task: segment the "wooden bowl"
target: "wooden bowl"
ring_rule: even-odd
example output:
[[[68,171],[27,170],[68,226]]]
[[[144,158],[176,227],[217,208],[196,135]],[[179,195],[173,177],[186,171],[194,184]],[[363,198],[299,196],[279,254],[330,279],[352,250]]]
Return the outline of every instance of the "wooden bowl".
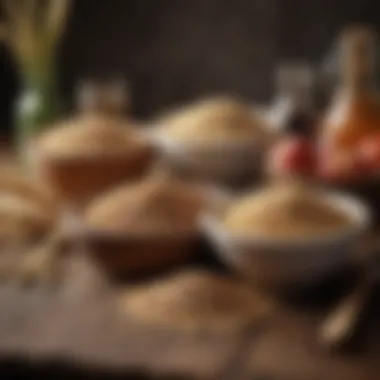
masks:
[[[202,235],[197,219],[186,228],[177,227],[174,220],[171,229],[160,230],[149,232],[138,232],[128,227],[115,230],[93,226],[84,220],[83,225],[85,240],[90,252],[111,277],[138,276],[169,269],[177,265],[185,263],[191,258],[199,257],[202,247]],[[203,194],[205,202],[196,219],[207,209],[217,209],[219,205],[230,199],[230,195],[221,190],[208,185],[197,185],[194,189],[198,188]]]
[[[51,185],[61,197],[73,203],[77,203],[81,204],[87,201],[103,191],[123,181],[129,180],[133,180],[143,175],[150,165],[154,156],[153,151],[148,147],[143,147],[135,154],[118,155],[64,158],[39,155],[34,159],[34,168],[38,176]]]
[[[196,233],[185,235],[178,235],[173,234],[169,235],[143,236],[112,235],[94,231],[88,231],[85,235],[85,241],[91,255],[100,265],[109,277],[113,278],[132,277],[138,277],[153,274],[176,266],[187,262],[196,252],[196,248],[198,244],[198,237]]]

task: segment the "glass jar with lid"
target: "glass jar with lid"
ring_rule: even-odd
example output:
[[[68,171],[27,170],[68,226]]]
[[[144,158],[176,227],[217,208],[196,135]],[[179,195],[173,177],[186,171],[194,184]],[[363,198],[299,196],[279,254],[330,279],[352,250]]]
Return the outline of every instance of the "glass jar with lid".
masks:
[[[125,114],[130,111],[130,97],[128,88],[124,80],[117,79],[98,79],[94,80],[87,80],[81,81],[77,87],[76,94],[76,100],[78,112],[82,114],[88,114],[104,116],[119,117],[125,117]]]

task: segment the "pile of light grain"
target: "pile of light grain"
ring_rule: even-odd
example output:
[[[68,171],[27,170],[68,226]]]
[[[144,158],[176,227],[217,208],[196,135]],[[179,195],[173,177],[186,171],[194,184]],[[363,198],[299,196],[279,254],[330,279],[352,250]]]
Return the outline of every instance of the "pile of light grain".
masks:
[[[199,141],[210,142],[215,141],[226,142],[268,138],[269,131],[262,118],[246,105],[230,98],[218,98],[199,102],[193,105],[176,111],[159,122],[165,129],[165,133],[171,137],[179,140],[188,141]]]
[[[98,115],[94,116],[90,115],[67,121],[53,128],[39,138],[38,148],[44,153],[54,156],[73,156],[77,155],[84,156],[94,154],[118,155],[119,154],[131,154],[139,146],[137,138],[131,129],[125,128],[123,124],[112,118]]]
[[[321,236],[336,232],[349,226],[353,221],[343,212],[325,198],[322,193],[311,187],[301,184],[290,183],[270,187],[242,198],[229,208],[224,218],[224,225],[232,232],[243,235],[267,238],[289,238]]]
[[[21,241],[32,235],[38,235],[51,230],[54,226],[58,219],[59,207],[58,200],[50,189],[43,184],[29,177],[15,166],[7,165],[0,165],[0,237],[5,240],[15,238]]]
[[[124,312],[131,317],[139,321],[169,328],[192,330],[214,330],[235,331],[243,328],[260,318],[267,315],[271,309],[271,303],[257,294],[250,288],[234,280],[204,271],[191,270],[181,273],[126,291],[121,300],[121,305]]]

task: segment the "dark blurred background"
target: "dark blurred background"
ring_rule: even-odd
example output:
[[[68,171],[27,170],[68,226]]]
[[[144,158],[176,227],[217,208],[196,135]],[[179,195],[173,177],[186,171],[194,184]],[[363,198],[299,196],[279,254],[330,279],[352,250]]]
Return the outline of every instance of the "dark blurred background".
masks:
[[[380,18],[379,0],[99,0],[76,0],[61,52],[60,67],[62,90],[69,102],[72,97],[73,87],[79,78],[89,78],[110,73],[125,77],[129,82],[134,101],[133,106],[135,116],[141,118],[148,117],[155,113],[200,96],[222,93],[238,94],[253,101],[268,101],[273,93],[272,73],[276,63],[282,60],[305,59],[315,63],[320,62],[340,28],[352,21],[365,21],[376,25]],[[18,89],[17,77],[9,54],[1,46],[0,51],[0,126],[3,132],[9,133],[12,124],[11,115],[11,106]]]

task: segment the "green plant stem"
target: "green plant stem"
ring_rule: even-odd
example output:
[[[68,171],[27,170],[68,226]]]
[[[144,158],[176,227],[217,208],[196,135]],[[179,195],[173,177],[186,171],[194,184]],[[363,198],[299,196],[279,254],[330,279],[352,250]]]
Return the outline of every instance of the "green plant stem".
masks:
[[[39,69],[29,68],[21,73],[23,88],[15,107],[16,138],[19,151],[23,152],[25,147],[30,139],[32,139],[37,135],[45,128],[55,121],[60,116],[61,108],[61,102],[58,93],[55,65],[49,63],[38,68]]]

